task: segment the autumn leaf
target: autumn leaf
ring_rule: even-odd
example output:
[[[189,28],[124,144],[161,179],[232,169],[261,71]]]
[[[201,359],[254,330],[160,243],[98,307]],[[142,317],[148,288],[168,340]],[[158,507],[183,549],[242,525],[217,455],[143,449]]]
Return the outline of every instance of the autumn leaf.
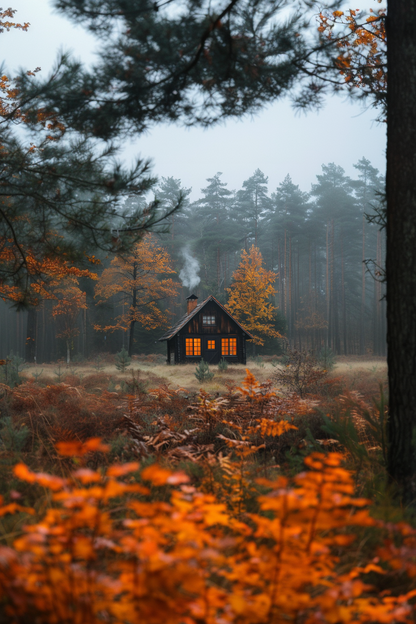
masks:
[[[176,485],[189,482],[189,477],[183,473],[177,472],[175,473],[163,468],[156,464],[155,464],[144,469],[141,475],[143,479],[149,481],[153,484],[157,486],[163,485],[165,484]]]
[[[56,445],[57,450],[61,455],[66,456],[82,456],[92,451],[109,452],[109,446],[101,442],[101,438],[92,438],[85,442],[73,441],[58,442]]]

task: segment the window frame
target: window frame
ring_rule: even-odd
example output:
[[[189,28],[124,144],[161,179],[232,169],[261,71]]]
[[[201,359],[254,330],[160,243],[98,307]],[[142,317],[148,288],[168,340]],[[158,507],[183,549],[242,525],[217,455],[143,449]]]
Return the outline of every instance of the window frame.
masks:
[[[202,349],[201,338],[185,338],[185,357],[200,357],[202,353]]]
[[[207,342],[207,350],[215,350],[216,348],[216,340],[214,339],[208,339]]]
[[[216,316],[214,315],[203,315],[202,318],[202,323],[203,327],[212,327],[216,325]]]
[[[226,357],[237,357],[237,338],[222,338],[221,341],[221,356]]]

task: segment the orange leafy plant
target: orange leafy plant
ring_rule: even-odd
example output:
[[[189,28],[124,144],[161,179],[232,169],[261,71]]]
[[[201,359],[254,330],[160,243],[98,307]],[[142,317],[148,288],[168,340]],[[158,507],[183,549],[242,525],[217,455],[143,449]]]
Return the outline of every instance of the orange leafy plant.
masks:
[[[141,475],[147,486],[137,482],[139,463],[109,466],[106,470],[94,471],[86,467],[78,468],[65,478],[33,472],[21,463],[15,467],[15,475],[21,480],[50,491],[51,502],[39,522],[26,525],[11,547],[0,546],[0,597],[5,616],[12,622],[40,621],[44,623],[93,624],[104,621],[116,624],[264,624],[302,621],[312,624],[383,622],[412,622],[416,572],[413,561],[416,543],[416,531],[404,524],[387,527],[395,537],[361,552],[356,545],[359,564],[354,564],[347,556],[340,567],[342,557],[351,551],[357,533],[382,524],[370,518],[367,500],[354,497],[354,485],[350,473],[341,467],[342,457],[334,453],[326,455],[315,453],[306,459],[306,470],[292,479],[257,480],[265,492],[258,500],[258,511],[247,516],[247,521],[240,520],[212,495],[202,494],[192,487],[187,476],[156,465],[147,467]],[[60,445],[65,453],[83,455],[100,447],[100,442],[96,440],[74,448]],[[377,583],[387,574],[400,574],[400,588],[379,590]],[[0,502],[0,514],[23,512],[20,508]],[[151,499],[152,493],[161,487],[168,489],[163,501]]]

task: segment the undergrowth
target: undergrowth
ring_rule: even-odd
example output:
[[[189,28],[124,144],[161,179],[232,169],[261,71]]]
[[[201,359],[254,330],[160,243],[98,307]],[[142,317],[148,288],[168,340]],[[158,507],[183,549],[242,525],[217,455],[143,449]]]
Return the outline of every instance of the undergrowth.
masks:
[[[201,390],[196,395],[158,383],[151,387],[134,371],[127,387],[126,380],[100,372],[81,379],[74,374],[57,383],[27,381],[16,387],[0,386],[0,490],[3,496],[0,508],[0,622],[91,624],[102,622],[133,624],[270,624],[288,622],[309,624],[414,621],[416,536],[411,517],[397,505],[385,473],[387,405],[382,384],[376,396],[347,386],[343,378],[326,376],[301,394],[277,392],[271,382],[259,382],[249,370],[240,387],[229,381],[223,396]]]

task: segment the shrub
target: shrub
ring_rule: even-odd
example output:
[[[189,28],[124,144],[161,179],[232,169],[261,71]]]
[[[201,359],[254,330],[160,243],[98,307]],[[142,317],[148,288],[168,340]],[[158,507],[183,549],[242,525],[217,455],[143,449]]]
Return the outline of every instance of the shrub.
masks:
[[[209,368],[208,363],[201,359],[201,360],[196,368],[195,372],[195,376],[199,382],[203,382],[211,380],[214,376],[214,373],[210,372]]]
[[[104,366],[103,359],[101,355],[98,355],[95,360],[95,362],[93,366],[97,372],[101,372],[104,368]]]
[[[223,372],[227,370],[228,368],[228,362],[224,359],[226,358],[222,358],[218,364],[218,370],[221,372]]]
[[[30,431],[23,423],[19,430],[14,424],[11,417],[5,417],[0,422],[0,442],[2,447],[7,451],[21,452],[28,438]]]
[[[131,359],[128,354],[127,350],[123,347],[121,351],[116,354],[115,359],[115,365],[117,369],[123,373],[125,372],[126,368],[130,366],[131,364]]]
[[[335,366],[335,355],[332,350],[328,347],[323,347],[319,353],[317,358],[319,363],[323,369],[329,372],[332,371]]]
[[[20,377],[20,373],[23,369],[25,365],[24,359],[17,355],[15,355],[12,350],[7,357],[4,365],[0,367],[0,382],[13,388],[17,386],[22,383],[22,378]]]
[[[354,498],[353,476],[341,466],[341,455],[314,453],[305,459],[306,469],[296,476],[256,479],[264,492],[256,499],[256,510],[247,517],[240,512],[252,486],[239,463],[223,457],[222,467],[229,504],[222,503],[215,492],[207,494],[187,485],[189,477],[157,465],[117,464],[95,471],[84,466],[90,452],[109,450],[96,439],[83,444],[74,442],[58,445],[58,451],[68,459],[77,456],[77,464],[67,477],[34,472],[22,463],[15,466],[13,475],[23,483],[49,492],[39,518],[23,526],[18,536],[0,551],[0,596],[3,622],[57,624],[95,624],[99,622],[126,624],[180,624],[184,622],[267,624],[271,622],[375,622],[412,624],[414,613],[415,579],[414,572],[415,530],[404,523],[383,523],[372,518],[364,498]],[[0,501],[0,515],[35,514],[34,510]]]
[[[282,362],[282,368],[273,376],[274,380],[286,387],[292,392],[296,393],[302,398],[308,393],[315,392],[323,381],[327,374],[327,371],[323,370],[315,356],[309,351],[292,348],[287,344],[287,350],[284,358]]]

